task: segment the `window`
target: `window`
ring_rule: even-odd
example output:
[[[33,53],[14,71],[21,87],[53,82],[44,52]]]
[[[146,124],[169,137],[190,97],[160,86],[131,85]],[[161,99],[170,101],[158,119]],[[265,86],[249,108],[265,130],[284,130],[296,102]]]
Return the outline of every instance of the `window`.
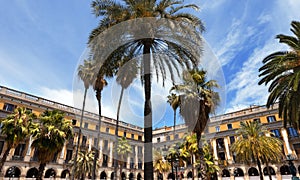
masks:
[[[85,122],[84,124],[84,128],[88,128],[88,123]]]
[[[160,142],[160,138],[157,138],[157,142],[159,143]]]
[[[179,135],[177,133],[175,136],[175,139],[179,139]]]
[[[3,149],[4,143],[4,141],[0,141],[0,154],[1,154]]]
[[[216,132],[220,132],[220,126],[216,126],[216,128],[215,126]]]
[[[290,127],[289,126],[288,131],[289,137],[298,137],[299,136],[298,133],[294,128]]]
[[[272,136],[279,137],[281,136],[280,131],[277,129],[273,129],[275,130],[271,130],[271,133],[273,133]]]
[[[95,130],[99,131],[97,130],[99,130],[99,126],[97,124],[95,127]]]
[[[233,129],[232,128],[232,124],[227,124],[228,131],[229,130]]]
[[[106,131],[106,133],[109,133],[109,129],[110,130],[107,126]]]
[[[130,169],[133,169],[134,167],[134,159],[132,158],[130,158]]]
[[[27,145],[23,144],[19,144],[15,149],[14,156],[17,156],[22,157],[23,155],[23,151],[24,153],[25,147]]]
[[[99,147],[95,147],[97,146],[98,140],[97,138],[94,138],[94,147],[98,148]]]
[[[67,164],[72,158],[73,150],[69,150],[68,148],[65,161]]]
[[[275,122],[276,120],[275,116],[268,116],[267,119],[268,123]]]
[[[142,136],[138,136],[138,140],[141,141],[142,141]]]
[[[225,153],[223,152],[219,152],[218,155],[220,159],[221,160],[225,160]]]
[[[260,121],[261,123],[260,118],[256,118],[252,120],[255,122],[256,122],[260,123]]]
[[[222,138],[218,138],[216,141],[218,148],[224,148],[225,147],[224,144],[224,139]]]
[[[134,134],[131,134],[131,138],[134,139]]]
[[[77,120],[76,119],[72,119],[72,125],[76,125]]]
[[[82,139],[82,146],[86,146],[87,137],[85,136],[83,136]]]
[[[103,154],[103,161],[102,165],[103,167],[107,167],[108,157],[106,154]]]
[[[142,163],[141,159],[138,159],[138,169],[142,169]]]
[[[170,136],[167,136],[166,139],[166,141],[170,141]]]
[[[108,150],[108,140],[104,140],[104,150]]]
[[[127,133],[125,132],[124,131],[123,136],[126,137]]]
[[[138,154],[142,154],[142,147],[140,146],[138,146]]]
[[[235,137],[234,136],[230,136],[230,144],[233,144],[235,141]]]
[[[3,109],[3,110],[11,112],[13,112],[16,107],[17,106],[12,104],[6,103],[5,102]]]
[[[135,150],[135,146],[133,145],[131,145],[131,147],[133,155],[137,154],[136,153]]]

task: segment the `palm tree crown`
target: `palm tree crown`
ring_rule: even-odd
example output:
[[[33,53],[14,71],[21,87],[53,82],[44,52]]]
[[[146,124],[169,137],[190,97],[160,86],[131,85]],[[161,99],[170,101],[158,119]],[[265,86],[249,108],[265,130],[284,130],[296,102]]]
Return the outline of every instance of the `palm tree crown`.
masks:
[[[269,55],[263,59],[264,65],[259,69],[260,73],[259,77],[263,77],[259,82],[259,84],[266,84],[270,83],[268,91],[270,92],[267,103],[267,107],[269,107],[273,104],[279,101],[279,116],[284,119],[284,126],[286,127],[287,122],[292,125],[298,130],[300,127],[300,22],[292,21],[291,26],[292,26],[291,30],[295,36],[291,36],[280,34],[276,36],[280,43],[283,43],[289,46],[290,51],[283,51],[275,52]]]

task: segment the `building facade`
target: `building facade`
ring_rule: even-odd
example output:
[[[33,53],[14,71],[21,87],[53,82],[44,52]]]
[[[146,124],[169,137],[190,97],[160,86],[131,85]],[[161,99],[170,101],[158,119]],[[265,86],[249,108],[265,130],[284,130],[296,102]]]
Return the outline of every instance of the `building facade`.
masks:
[[[230,150],[230,146],[237,140],[236,130],[239,128],[242,121],[259,121],[271,132],[278,138],[282,139],[283,143],[283,153],[294,158],[294,163],[297,169],[297,175],[299,175],[300,169],[298,158],[300,155],[300,139],[297,131],[291,127],[283,128],[282,120],[278,116],[276,105],[271,110],[263,106],[254,106],[243,110],[212,117],[204,133],[206,141],[212,145],[215,162],[220,166],[221,170],[217,175],[219,179],[243,179],[247,180],[254,179],[259,179],[258,174],[258,169],[256,164],[250,165],[240,164],[235,161],[235,156]],[[57,109],[63,111],[66,119],[72,120],[74,134],[74,138],[68,141],[61,152],[46,166],[44,178],[68,179],[70,172],[70,161],[74,155],[78,139],[79,122],[81,110],[49,100],[22,92],[5,87],[0,86],[0,118],[4,118],[9,114],[17,107],[25,107],[37,115],[47,110],[52,110]],[[12,149],[2,171],[5,179],[15,178],[24,179],[33,179],[36,174],[39,165],[35,151],[31,146],[32,139],[28,139],[20,144],[17,148]],[[119,137],[125,136],[128,140],[132,148],[132,153],[128,156],[127,161],[124,165],[122,176],[127,179],[148,179],[143,174],[143,128],[130,124],[124,122],[120,122]],[[113,148],[115,140],[115,132],[116,120],[102,116],[101,133],[101,137],[99,146],[100,154],[100,168],[96,175],[102,179],[111,179],[113,171]],[[174,144],[181,142],[184,136],[188,132],[186,125],[179,125],[175,127],[166,127],[158,128],[153,131],[153,143],[154,149],[165,152]],[[97,141],[98,123],[98,115],[90,112],[84,112],[82,135],[80,139],[82,147],[88,149],[95,148],[95,142]],[[285,158],[280,164],[270,164],[273,179],[290,179],[291,175]],[[197,169],[193,175],[192,170],[192,160],[177,167],[177,174],[183,179],[188,179],[194,176],[198,178]],[[0,136],[0,153],[2,157],[6,147],[5,136]],[[163,175],[164,179],[171,178],[170,173]],[[263,164],[263,171],[266,176],[267,173],[265,166]],[[158,179],[159,174],[155,173],[154,178]]]

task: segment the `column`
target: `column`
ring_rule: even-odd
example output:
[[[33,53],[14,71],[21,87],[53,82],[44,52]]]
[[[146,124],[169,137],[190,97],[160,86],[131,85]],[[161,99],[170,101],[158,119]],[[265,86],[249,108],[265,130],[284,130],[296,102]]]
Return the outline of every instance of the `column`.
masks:
[[[93,137],[90,137],[88,143],[88,151],[91,151],[92,145],[92,141],[93,143],[92,138]]]
[[[99,156],[100,164],[102,164],[103,160],[103,139],[100,139],[98,147],[99,149]]]
[[[212,141],[213,151],[213,155],[215,160],[218,160],[217,148],[216,139],[213,139]]]
[[[288,138],[287,132],[285,128],[282,128],[281,131],[285,145],[287,150],[287,154],[292,154],[292,151],[289,143]]]
[[[24,158],[24,161],[29,162],[31,157],[30,154],[31,156],[31,146],[33,141],[32,136],[30,136],[28,144],[28,146],[26,154]]]
[[[228,137],[225,137],[224,140],[225,148],[227,159],[227,160],[231,161],[232,159],[231,155],[230,154],[229,144],[228,141]]]
[[[138,146],[135,146],[135,158],[134,163],[135,161],[135,166],[137,169],[138,161]]]
[[[112,166],[113,156],[113,141],[110,141],[109,145],[110,143],[109,148],[110,146],[109,158],[109,162],[108,163],[110,168]]]
[[[58,162],[59,164],[63,164],[64,163],[64,159],[66,147],[66,143],[65,141],[64,146],[61,152]]]

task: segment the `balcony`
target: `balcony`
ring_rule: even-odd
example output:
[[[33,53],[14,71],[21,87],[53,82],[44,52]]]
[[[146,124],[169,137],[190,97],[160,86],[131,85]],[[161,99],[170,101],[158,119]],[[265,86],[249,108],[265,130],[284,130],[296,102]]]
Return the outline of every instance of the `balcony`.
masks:
[[[13,157],[12,155],[12,160],[15,161],[23,161],[24,159],[24,157],[22,156],[14,155]]]

